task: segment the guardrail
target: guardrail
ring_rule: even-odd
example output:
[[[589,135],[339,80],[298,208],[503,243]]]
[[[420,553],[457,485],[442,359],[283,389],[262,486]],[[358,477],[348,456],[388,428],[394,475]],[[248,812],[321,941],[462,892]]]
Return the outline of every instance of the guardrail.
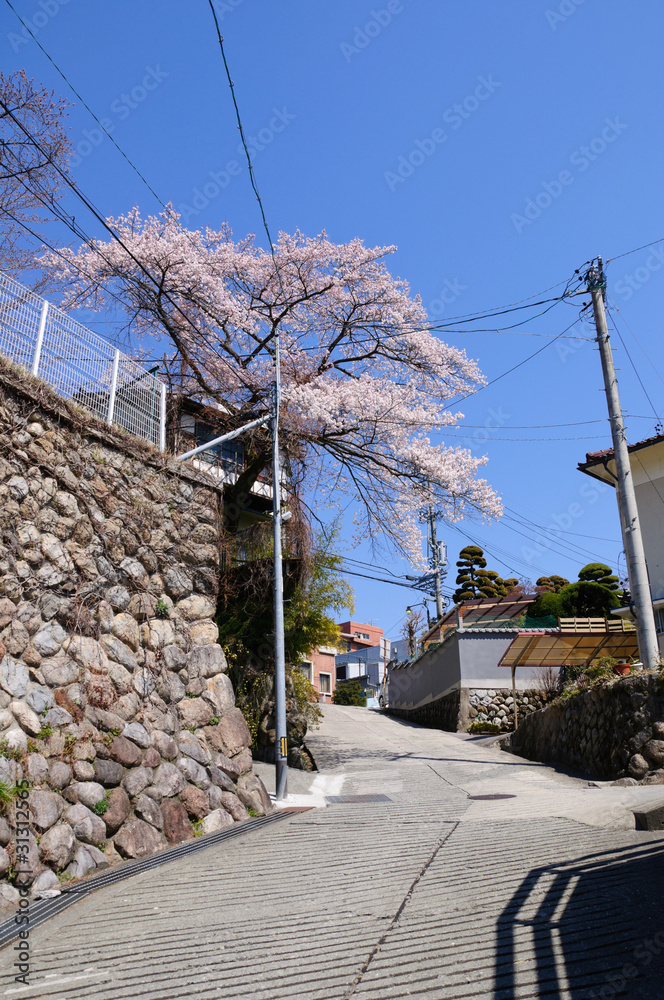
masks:
[[[85,407],[96,416],[154,444],[164,451],[166,446],[166,385],[156,374],[157,369],[148,370],[102,338],[11,277],[0,272],[0,354],[46,382],[60,395]]]

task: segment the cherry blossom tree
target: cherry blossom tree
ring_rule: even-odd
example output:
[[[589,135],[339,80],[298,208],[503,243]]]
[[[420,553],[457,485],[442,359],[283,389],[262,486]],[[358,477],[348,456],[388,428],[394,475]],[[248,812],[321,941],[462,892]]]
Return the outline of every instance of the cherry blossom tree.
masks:
[[[71,152],[71,145],[64,126],[68,103],[28,78],[23,70],[7,76],[0,73],[0,268],[15,273],[34,264],[34,253],[42,241],[35,232],[51,217],[50,209],[63,193],[64,182],[58,169],[66,172]],[[38,145],[31,141],[20,127],[17,120],[36,138]]]
[[[463,417],[446,406],[455,397],[476,390],[484,380],[475,362],[428,331],[425,309],[403,280],[392,277],[384,263],[395,247],[366,247],[360,239],[334,245],[324,233],[316,237],[280,234],[271,254],[249,238],[235,242],[229,229],[187,231],[170,208],[159,216],[142,219],[137,209],[108,223],[122,241],[96,242],[42,258],[63,291],[65,307],[118,308],[128,334],[155,342],[167,336],[174,349],[171,363],[185,393],[221,404],[231,426],[239,426],[268,409],[274,378],[274,343],[279,331],[282,363],[282,440],[295,476],[300,477],[310,510],[330,499],[333,506],[344,492],[355,501],[358,532],[375,539],[386,538],[421,566],[420,512],[430,504],[450,522],[469,514],[491,519],[502,512],[497,495],[477,472],[487,459],[431,439]],[[265,432],[254,434],[242,487],[247,489],[269,462],[269,441]]]

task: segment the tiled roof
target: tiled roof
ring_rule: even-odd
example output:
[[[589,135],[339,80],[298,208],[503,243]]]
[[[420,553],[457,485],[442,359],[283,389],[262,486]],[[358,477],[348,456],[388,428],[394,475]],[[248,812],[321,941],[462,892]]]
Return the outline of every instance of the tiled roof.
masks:
[[[637,450],[645,447],[664,442],[664,434],[659,434],[628,446],[629,451]],[[605,458],[614,456],[614,448],[609,448],[603,450],[586,454],[586,464],[592,464]]]

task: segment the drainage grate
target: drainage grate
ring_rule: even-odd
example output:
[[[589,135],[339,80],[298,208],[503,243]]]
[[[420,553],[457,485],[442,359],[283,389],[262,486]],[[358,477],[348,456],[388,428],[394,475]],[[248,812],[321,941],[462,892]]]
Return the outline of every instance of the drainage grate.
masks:
[[[468,796],[469,799],[474,800],[498,800],[514,798],[517,796],[513,794],[504,794],[496,793],[494,794],[472,795]]]
[[[338,795],[326,796],[326,802],[329,804],[383,802],[393,802],[387,795],[375,793],[377,794]]]
[[[290,810],[281,810],[266,816],[247,821],[230,828],[189,841],[146,858],[130,861],[106,871],[102,874],[84,879],[69,886],[63,886],[62,894],[54,898],[31,902],[29,913],[31,930],[98,890],[181,858],[194,854],[223,842],[253,831],[261,827],[288,817]],[[16,939],[22,928],[16,924],[13,916],[0,924],[0,949]]]

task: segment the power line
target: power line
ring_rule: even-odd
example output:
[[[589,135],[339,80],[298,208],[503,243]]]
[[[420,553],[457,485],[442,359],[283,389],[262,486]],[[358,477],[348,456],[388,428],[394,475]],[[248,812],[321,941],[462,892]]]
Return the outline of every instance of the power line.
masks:
[[[639,251],[664,242],[664,237],[656,240],[623,253],[613,257],[609,258],[605,261],[605,265],[607,265],[611,262],[632,254]]]
[[[661,372],[656,366],[636,335],[626,318],[623,312],[607,294],[607,299],[617,314],[619,314],[622,321],[625,325],[649,364],[661,382],[664,384],[664,378]],[[615,329],[615,320],[612,316]]]
[[[660,419],[660,414],[658,413],[641,377],[639,372],[633,360],[623,337],[616,324],[615,320],[611,311],[607,309],[606,311],[611,321],[612,326],[619,338],[634,372],[646,398],[652,409],[658,423]]]
[[[9,0],[5,1],[17,18],[58,73],[89,113],[137,175],[157,201],[165,210],[170,211],[139,169],[132,161],[109,132],[82,96],[48,52]]]
[[[541,353],[566,334],[568,330],[573,328],[578,322],[578,318],[564,330],[550,340],[547,343],[527,357],[510,368],[506,371],[490,380],[484,385],[473,391],[449,403],[450,406],[454,406],[494,384],[526,364]]]
[[[54,161],[53,166],[68,186],[111,236],[159,291],[163,297],[183,318],[196,334],[206,342],[204,334],[184,311],[161,286],[159,282],[133,253],[90,200]],[[65,214],[61,216],[53,203],[47,206],[59,220],[65,223],[78,238],[84,240],[91,248],[93,241],[76,223]],[[4,108],[6,113],[39,151],[47,158],[47,155],[36,138],[24,124],[20,122],[4,101],[0,98],[0,105]],[[248,387],[246,380],[241,378],[237,371],[223,355],[215,351],[216,356],[233,371],[234,375]],[[110,266],[112,264],[104,256],[96,245],[95,249]],[[193,367],[191,355],[184,359]],[[39,199],[44,205],[43,199]]]

